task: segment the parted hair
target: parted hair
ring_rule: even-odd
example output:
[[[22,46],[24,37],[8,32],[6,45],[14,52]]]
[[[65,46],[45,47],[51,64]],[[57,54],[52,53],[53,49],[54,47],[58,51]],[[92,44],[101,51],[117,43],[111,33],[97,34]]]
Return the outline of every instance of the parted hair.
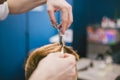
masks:
[[[28,80],[29,79],[31,75],[34,71],[36,68],[39,62],[40,61],[50,53],[60,52],[61,51],[61,47],[58,43],[54,43],[54,44],[45,45],[45,46],[38,48],[31,52],[27,59],[25,66],[25,74],[26,80]],[[78,55],[71,47],[65,46],[64,47],[64,52],[67,53],[71,54],[75,56],[77,62],[79,60],[79,56]]]

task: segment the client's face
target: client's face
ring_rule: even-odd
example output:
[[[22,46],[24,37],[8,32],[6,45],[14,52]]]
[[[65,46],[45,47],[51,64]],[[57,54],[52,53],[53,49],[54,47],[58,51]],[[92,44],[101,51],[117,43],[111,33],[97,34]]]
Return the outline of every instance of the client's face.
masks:
[[[56,44],[51,44],[44,46],[40,48],[38,48],[31,53],[28,58],[25,66],[25,75],[27,80],[28,80],[31,75],[36,68],[39,62],[50,53],[54,53],[62,51],[61,50],[61,46],[59,44],[55,43]],[[67,53],[73,54],[75,56],[76,60],[79,60],[79,56],[77,54],[72,48],[65,46],[64,47],[64,52]]]

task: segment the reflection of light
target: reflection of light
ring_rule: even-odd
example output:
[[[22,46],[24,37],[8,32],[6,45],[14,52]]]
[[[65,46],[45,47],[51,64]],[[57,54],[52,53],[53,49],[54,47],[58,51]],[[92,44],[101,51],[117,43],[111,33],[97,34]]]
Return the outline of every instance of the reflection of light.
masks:
[[[73,31],[70,29],[69,29],[65,32],[64,39],[63,40],[68,43],[72,43],[73,41]],[[60,41],[59,40],[59,35],[58,34],[53,36],[52,36],[49,41],[52,43]]]

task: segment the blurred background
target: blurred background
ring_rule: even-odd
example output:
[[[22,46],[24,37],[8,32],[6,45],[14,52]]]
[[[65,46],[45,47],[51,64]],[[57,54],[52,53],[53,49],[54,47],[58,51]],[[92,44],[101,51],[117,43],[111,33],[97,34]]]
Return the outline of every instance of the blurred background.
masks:
[[[84,64],[88,63],[88,61],[93,68],[94,64],[94,61],[100,61],[100,65],[99,66],[101,71],[101,66],[102,66],[103,73],[102,71],[101,74],[105,74],[106,68],[108,72],[109,71],[114,72],[112,64],[118,65],[117,66],[117,71],[115,76],[114,77],[113,75],[111,80],[119,80],[117,78],[119,77],[120,73],[120,65],[119,67],[120,61],[120,10],[120,0],[71,0],[67,0],[72,6],[73,7],[73,11],[74,21],[70,28],[66,31],[65,35],[65,39],[66,45],[73,47],[78,53],[83,60],[83,64]],[[36,8],[26,13],[18,15],[9,15],[7,19],[3,21],[0,21],[0,80],[25,80],[24,77],[24,65],[29,52],[35,49],[35,48],[43,46],[43,45],[55,42],[58,40],[57,30],[53,28],[52,28],[47,11],[46,10],[46,5],[44,5]],[[79,80],[84,80],[83,76],[88,80],[95,80],[91,78],[92,77],[84,76],[86,74],[81,72],[78,77],[79,77]],[[106,75],[102,75],[102,79],[100,75],[99,79],[94,79],[97,80],[109,80],[111,79],[103,79],[107,74],[107,72],[106,71]],[[56,12],[56,17],[58,21],[59,23],[60,21],[60,14]],[[108,62],[112,67],[108,70]],[[80,67],[82,62],[79,62]],[[79,69],[80,72],[83,67]],[[84,67],[85,69],[86,65]],[[81,77],[82,74],[82,79]],[[94,78],[96,77],[95,75]]]

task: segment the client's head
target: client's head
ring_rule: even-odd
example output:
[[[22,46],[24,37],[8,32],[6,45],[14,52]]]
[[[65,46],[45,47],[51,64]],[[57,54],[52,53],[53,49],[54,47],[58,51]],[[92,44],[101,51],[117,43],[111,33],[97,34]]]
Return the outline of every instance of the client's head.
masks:
[[[27,80],[29,79],[31,75],[37,67],[38,63],[45,57],[50,53],[54,53],[62,51],[61,50],[61,46],[59,44],[55,43],[56,44],[51,44],[43,46],[43,47],[35,49],[33,52],[32,51],[28,58],[26,62],[25,69],[25,76]],[[79,60],[79,56],[78,55],[72,48],[65,46],[64,47],[64,52],[67,53],[71,54],[75,56],[76,60]]]

